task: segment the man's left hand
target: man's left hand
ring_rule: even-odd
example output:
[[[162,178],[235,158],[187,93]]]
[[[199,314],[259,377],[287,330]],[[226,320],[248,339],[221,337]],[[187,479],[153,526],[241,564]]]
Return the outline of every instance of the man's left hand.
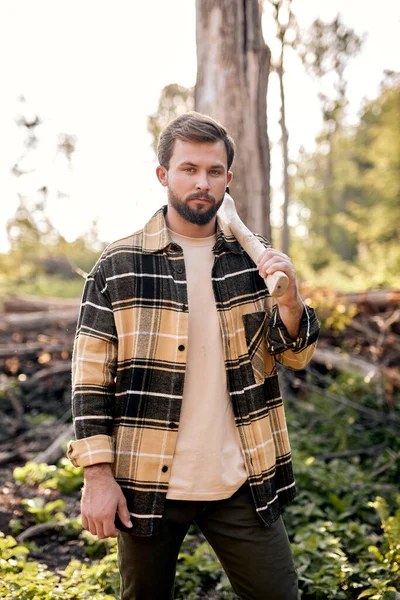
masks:
[[[260,256],[257,262],[257,266],[259,270],[259,274],[263,279],[277,271],[281,271],[285,273],[289,280],[289,284],[285,293],[277,299],[279,306],[284,305],[290,307],[295,307],[301,301],[297,286],[296,272],[293,264],[290,258],[285,254],[274,249],[266,249]]]
[[[281,296],[276,298],[281,318],[286,327],[289,334],[295,341],[299,332],[300,322],[303,312],[303,303],[297,287],[296,271],[290,258],[285,254],[274,249],[266,249],[260,256],[257,263],[260,275],[263,279],[277,271],[281,271],[285,273],[289,280],[289,284],[285,293]]]

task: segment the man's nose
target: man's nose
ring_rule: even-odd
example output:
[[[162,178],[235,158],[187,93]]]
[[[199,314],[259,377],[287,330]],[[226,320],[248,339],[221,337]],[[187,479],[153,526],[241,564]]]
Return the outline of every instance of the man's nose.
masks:
[[[208,191],[210,188],[208,177],[208,173],[199,173],[198,176],[196,183],[196,188],[199,190],[204,191]]]

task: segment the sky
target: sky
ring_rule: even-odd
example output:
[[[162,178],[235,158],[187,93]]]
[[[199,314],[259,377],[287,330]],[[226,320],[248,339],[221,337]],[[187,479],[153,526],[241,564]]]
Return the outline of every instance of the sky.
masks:
[[[18,194],[35,198],[35,190],[45,186],[49,189],[47,212],[54,225],[68,240],[72,240],[89,229],[93,219],[97,220],[100,239],[112,241],[139,229],[167,199],[155,175],[156,162],[147,128],[147,117],[156,110],[161,89],[170,82],[193,87],[196,79],[195,0],[153,0],[146,2],[123,0],[3,0],[0,4],[0,73],[1,77],[0,114],[0,252],[7,251],[6,223],[18,207]],[[376,97],[385,69],[400,70],[399,34],[400,24],[400,4],[395,0],[382,0],[378,3],[361,0],[293,0],[293,7],[301,25],[306,26],[316,18],[331,19],[339,12],[347,26],[366,36],[362,52],[353,59],[346,72],[348,80],[349,121],[355,121],[363,99]],[[305,73],[295,56],[288,53],[286,83],[287,110],[291,158],[295,158],[300,144],[310,149],[321,124],[321,119],[316,86]],[[272,145],[272,180],[275,190],[275,206],[279,205],[280,166],[279,151],[279,103],[276,76],[271,74],[268,99],[269,129]],[[22,129],[16,126],[15,120],[22,110],[27,117],[38,114],[44,123],[36,130],[40,144],[19,164],[31,174],[16,178],[10,171],[24,151]],[[62,155],[56,152],[58,135],[64,133],[76,136],[76,149],[70,165]],[[266,42],[275,50],[271,22],[266,13],[263,24]]]

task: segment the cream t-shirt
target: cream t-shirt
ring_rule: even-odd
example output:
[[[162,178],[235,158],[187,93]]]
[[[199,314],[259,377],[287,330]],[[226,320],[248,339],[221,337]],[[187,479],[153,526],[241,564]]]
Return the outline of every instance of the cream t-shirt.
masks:
[[[186,271],[189,311],[189,326],[187,360],[181,415],[176,448],[173,460],[167,498],[183,500],[216,500],[230,497],[247,479],[238,431],[235,425],[233,411],[227,385],[222,338],[212,285],[211,275],[214,259],[212,249],[216,240],[216,235],[204,238],[191,238],[180,235],[170,230],[171,239],[183,248]]]

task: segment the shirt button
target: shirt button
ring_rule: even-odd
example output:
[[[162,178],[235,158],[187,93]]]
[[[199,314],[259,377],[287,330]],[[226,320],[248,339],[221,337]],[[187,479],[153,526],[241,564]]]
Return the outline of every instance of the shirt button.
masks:
[[[183,267],[178,267],[177,269],[177,273],[180,274],[182,274],[184,271]]]
[[[175,429],[179,426],[176,423],[172,422],[170,423],[169,424],[169,428],[171,429]]]
[[[162,468],[162,472],[164,472],[164,473],[168,471],[168,466],[165,466],[165,464]]]
[[[180,351],[184,351],[185,350],[185,346],[181,344],[181,345],[178,346],[178,350]]]

